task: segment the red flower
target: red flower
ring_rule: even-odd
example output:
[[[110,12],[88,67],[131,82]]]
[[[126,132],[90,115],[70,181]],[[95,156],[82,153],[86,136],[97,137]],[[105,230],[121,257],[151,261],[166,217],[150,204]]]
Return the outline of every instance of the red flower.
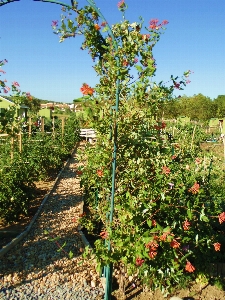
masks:
[[[80,218],[85,217],[83,216],[87,216],[86,215],[85,211],[84,213],[80,214],[79,215]]]
[[[117,8],[123,8],[125,4],[125,1],[124,3],[125,0],[120,0],[122,1],[118,2],[117,6],[119,7]]]
[[[195,161],[196,164],[199,164],[203,161],[199,158],[196,158]]]
[[[197,194],[199,192],[200,186],[197,182],[188,190],[188,191],[192,193],[193,194]]]
[[[151,250],[149,251],[156,251],[158,247],[158,244],[153,241],[150,241],[149,243],[144,246],[149,249]]]
[[[171,171],[168,167],[164,166],[162,168],[162,173],[168,175]]]
[[[78,170],[76,171],[77,175],[82,175],[84,173],[80,170]]]
[[[149,28],[153,29],[157,29],[160,27],[157,25],[159,21],[158,19],[152,19],[150,20],[150,24]]]
[[[180,88],[180,84],[176,82],[174,82],[174,86],[177,90],[178,89]]]
[[[161,123],[161,127],[163,130],[166,126],[166,123],[164,122]]]
[[[150,251],[148,254],[151,259],[154,259],[157,254],[158,253],[154,251]]]
[[[186,271],[191,273],[195,271],[195,267],[188,261],[187,262],[185,268]]]
[[[180,243],[176,240],[174,239],[170,244],[171,247],[176,249],[177,248],[181,247],[180,246]]]
[[[101,238],[103,239],[107,239],[108,237],[108,233],[106,231],[102,231],[100,234]]]
[[[50,26],[54,27],[58,26],[58,21],[52,21],[52,25]]]
[[[165,232],[158,238],[162,241],[165,241],[166,240],[168,235],[169,235],[170,232]]]
[[[152,226],[154,226],[154,228],[157,224],[156,220],[152,220]]]
[[[105,27],[107,24],[107,22],[102,22],[101,25],[103,27]]]
[[[96,172],[99,177],[103,177],[104,173],[103,174],[103,170],[99,170],[101,169],[97,170]]]
[[[176,155],[172,155],[171,159],[172,157],[172,160],[174,160],[178,157]]]
[[[96,30],[100,30],[101,28],[98,24],[94,24],[94,26]]]
[[[144,262],[144,259],[138,258],[136,258],[136,264],[137,266],[141,266]]]
[[[129,64],[130,63],[126,60],[123,60],[123,64],[122,62],[123,66],[128,66]]]
[[[162,25],[167,25],[169,22],[167,20],[163,20],[161,24]]]
[[[90,87],[90,86],[85,83],[84,83],[82,87],[80,88],[80,92],[81,91],[83,95],[93,95],[94,91],[94,89]]]
[[[148,40],[150,38],[150,34],[142,34],[142,39],[144,40]]]
[[[215,243],[213,244],[215,249],[215,251],[220,251],[221,244],[217,242],[218,243]]]
[[[224,221],[225,223],[225,212],[221,213],[218,217],[219,217],[219,222],[221,225]]]
[[[190,228],[188,227],[192,224],[188,221],[186,219],[183,223],[183,229],[185,230],[189,230]]]

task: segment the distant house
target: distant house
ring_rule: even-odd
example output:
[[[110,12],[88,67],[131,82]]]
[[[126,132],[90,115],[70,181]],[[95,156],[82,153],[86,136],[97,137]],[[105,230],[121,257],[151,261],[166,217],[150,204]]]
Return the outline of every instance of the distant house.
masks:
[[[14,117],[22,117],[26,119],[27,119],[27,112],[29,108],[29,107],[23,104],[19,105],[15,104],[9,97],[6,98],[2,96],[0,96],[0,115],[3,115],[5,111],[9,109],[9,107],[17,105],[16,106],[16,116]]]
[[[213,131],[217,130],[224,134],[225,132],[225,118],[211,118],[209,121],[209,132],[213,132]]]

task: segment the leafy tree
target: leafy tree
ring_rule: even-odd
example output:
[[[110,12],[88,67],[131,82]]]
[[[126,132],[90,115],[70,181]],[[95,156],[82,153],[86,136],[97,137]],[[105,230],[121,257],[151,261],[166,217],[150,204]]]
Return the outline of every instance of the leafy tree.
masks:
[[[225,115],[225,95],[218,95],[218,96],[215,100],[214,98],[213,104],[216,117],[221,118],[219,117],[224,117]]]

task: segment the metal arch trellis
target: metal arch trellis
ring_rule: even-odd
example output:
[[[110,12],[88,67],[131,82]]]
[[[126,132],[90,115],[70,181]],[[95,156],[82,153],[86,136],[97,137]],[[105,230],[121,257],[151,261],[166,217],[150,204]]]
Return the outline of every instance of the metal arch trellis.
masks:
[[[3,5],[11,3],[12,2],[19,1],[21,0],[0,0],[0,6],[4,6]]]
[[[116,169],[117,146],[117,123],[115,119],[115,127],[112,123],[113,132],[114,134],[112,135],[114,147],[113,146],[112,161],[112,173],[111,200],[110,207],[109,222],[111,226],[113,220],[114,206],[115,187]],[[113,265],[111,264],[104,267],[104,274],[106,278],[105,296],[104,299],[109,300],[111,299],[112,285],[112,279]],[[119,110],[119,101],[120,85],[120,81],[119,77],[120,73],[118,70],[117,74],[116,87],[116,101],[115,106],[112,106],[112,110],[117,114]],[[55,0],[34,0],[32,1],[47,2],[56,4],[72,9],[75,1],[71,0],[71,5]],[[105,18],[102,14],[99,8],[97,8],[93,0],[86,0],[104,22],[108,23]],[[111,29],[108,25],[108,32],[112,39],[114,47],[117,52],[118,49],[118,45]],[[21,0],[0,0],[0,6],[11,3],[12,2],[19,1]],[[108,245],[108,251],[111,251],[111,246],[110,241],[105,241]],[[117,64],[119,70],[119,58],[115,57]]]

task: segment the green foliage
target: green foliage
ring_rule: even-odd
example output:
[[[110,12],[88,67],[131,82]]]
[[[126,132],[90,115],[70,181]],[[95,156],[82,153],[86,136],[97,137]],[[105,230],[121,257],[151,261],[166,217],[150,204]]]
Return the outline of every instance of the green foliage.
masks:
[[[200,94],[190,97],[184,96],[182,97],[173,99],[164,103],[166,104],[163,106],[165,119],[166,118],[176,118],[182,115],[187,116],[191,118],[191,120],[194,120],[206,122],[207,121],[211,118],[216,116],[216,114],[215,101],[213,101],[208,97],[205,96],[201,94]]]

